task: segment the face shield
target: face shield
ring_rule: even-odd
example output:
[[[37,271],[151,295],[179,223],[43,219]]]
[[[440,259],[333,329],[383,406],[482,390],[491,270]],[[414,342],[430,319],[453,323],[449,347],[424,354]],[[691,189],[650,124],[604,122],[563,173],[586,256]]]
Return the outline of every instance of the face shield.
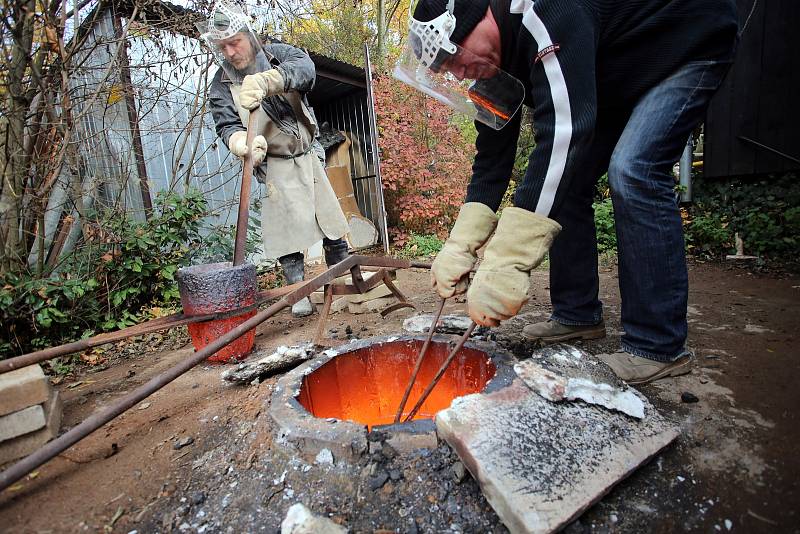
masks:
[[[431,21],[421,22],[413,18],[416,1],[410,7],[409,34],[404,49],[394,68],[393,74],[395,78],[419,90],[454,109],[497,130],[501,129],[518,111],[524,99],[525,89],[519,80],[480,57],[450,41],[450,37],[455,29],[456,20],[453,14],[453,0],[449,1],[447,11]]]
[[[238,6],[230,4],[224,1],[219,1],[214,5],[209,19],[196,25],[203,40],[212,54],[216,63],[221,66],[231,80],[239,84],[246,75],[265,71],[271,68],[258,39],[251,28],[249,18]]]

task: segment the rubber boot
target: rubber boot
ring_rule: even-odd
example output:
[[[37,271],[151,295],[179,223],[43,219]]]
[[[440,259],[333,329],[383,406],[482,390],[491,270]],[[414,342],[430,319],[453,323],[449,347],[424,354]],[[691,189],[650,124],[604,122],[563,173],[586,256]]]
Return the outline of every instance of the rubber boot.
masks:
[[[323,242],[324,256],[326,264],[329,268],[345,259],[349,256],[347,242],[342,238],[334,240],[325,239]]]
[[[304,281],[304,259],[302,253],[294,253],[279,258],[287,283],[291,284]],[[313,311],[311,300],[307,297],[295,303],[292,307],[292,313],[293,317],[305,317],[311,315]]]

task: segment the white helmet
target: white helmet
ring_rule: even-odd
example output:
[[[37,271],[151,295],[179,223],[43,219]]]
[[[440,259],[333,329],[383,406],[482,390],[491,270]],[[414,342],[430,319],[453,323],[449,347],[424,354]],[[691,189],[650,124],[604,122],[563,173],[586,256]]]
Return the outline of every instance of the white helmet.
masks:
[[[212,53],[216,63],[221,66],[231,80],[240,83],[245,75],[268,70],[270,65],[263,51],[259,40],[252,29],[250,18],[240,7],[225,0],[218,0],[213,6],[211,14],[207,20],[197,25],[201,38]],[[233,38],[238,34],[242,34],[248,41],[252,49],[253,61],[244,69],[237,69],[225,56],[226,41]]]
[[[250,19],[242,10],[239,6],[230,4],[224,0],[220,0],[213,5],[211,14],[205,24],[201,37],[207,40],[221,40],[229,38],[241,31],[252,31]]]
[[[451,38],[458,24],[454,12],[454,0],[448,0],[446,8],[442,13],[428,21],[421,21],[413,18],[419,0],[412,0],[409,10],[409,37],[393,71],[393,77],[429,95],[457,111],[498,130],[505,126],[518,111],[524,99],[525,89],[521,81],[491,63],[454,43]],[[470,10],[469,17],[474,24],[485,13],[485,9],[476,11],[475,4],[464,4]],[[453,61],[470,68],[463,68],[458,72],[452,71]]]
[[[412,2],[409,13],[409,40],[418,53],[419,61],[423,66],[430,68],[435,66],[436,60],[443,52],[450,56],[457,53],[457,45],[452,43],[450,39],[456,27],[456,19],[453,13],[454,0],[448,0],[447,10],[431,21],[423,22],[416,20],[413,15],[416,2]]]

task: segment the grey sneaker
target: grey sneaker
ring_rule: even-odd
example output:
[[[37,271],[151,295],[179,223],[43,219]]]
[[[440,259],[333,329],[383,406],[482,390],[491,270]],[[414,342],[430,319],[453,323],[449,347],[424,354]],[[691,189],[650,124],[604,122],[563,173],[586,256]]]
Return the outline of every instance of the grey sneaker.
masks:
[[[543,342],[557,342],[575,339],[600,339],[606,336],[605,326],[603,321],[596,325],[586,325],[582,326],[572,325],[565,325],[552,320],[531,324],[524,327],[522,332],[524,337],[530,340],[540,340]]]
[[[609,354],[598,354],[596,357],[608,365],[618,377],[632,385],[647,383],[661,378],[678,376],[689,373],[694,358],[692,354],[686,354],[671,362],[659,362],[620,351]]]
[[[291,311],[293,317],[305,317],[311,315],[313,311],[313,307],[310,299],[307,297],[292,305]]]

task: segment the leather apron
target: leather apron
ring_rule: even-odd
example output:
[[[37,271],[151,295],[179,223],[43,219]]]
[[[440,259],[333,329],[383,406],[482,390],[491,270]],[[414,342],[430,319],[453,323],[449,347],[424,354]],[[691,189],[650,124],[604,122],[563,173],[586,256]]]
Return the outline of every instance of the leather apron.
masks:
[[[299,136],[285,133],[268,116],[261,107],[257,108],[256,135],[263,135],[268,143],[267,155],[264,161],[254,172],[260,174],[265,186],[265,192],[262,198],[261,223],[265,257],[276,258],[295,252],[302,252],[326,237],[330,239],[342,238],[349,231],[349,227],[322,164],[311,147],[317,130],[317,123],[311,112],[303,102],[298,92],[291,91],[282,95],[290,104],[297,118]],[[239,105],[240,84],[230,84],[231,92],[243,125],[248,125],[249,112]]]

